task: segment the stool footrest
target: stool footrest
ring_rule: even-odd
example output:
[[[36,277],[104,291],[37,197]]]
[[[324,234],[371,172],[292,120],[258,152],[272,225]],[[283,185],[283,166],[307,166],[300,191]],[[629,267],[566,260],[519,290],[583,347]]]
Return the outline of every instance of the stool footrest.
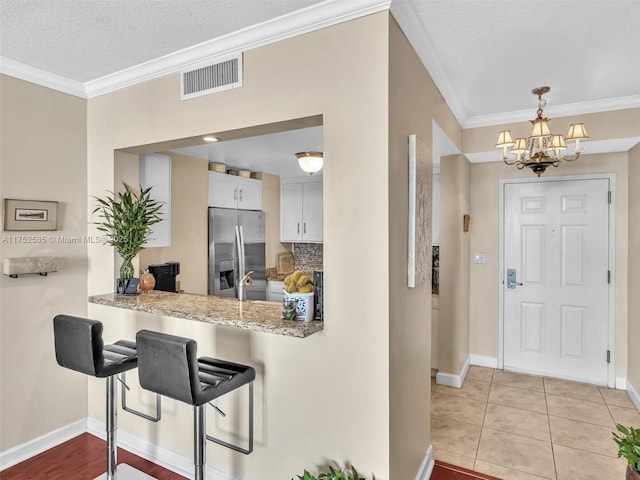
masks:
[[[154,422],[158,422],[161,418],[161,396],[158,394],[156,394],[156,413],[154,417],[150,415],[131,408],[127,406],[126,399],[126,391],[128,390],[128,386],[126,384],[126,376],[125,371],[121,373],[122,378],[118,380],[120,380],[125,388],[121,388],[121,399],[122,409],[127,412],[143,418],[150,421]]]
[[[213,442],[243,454],[247,455],[253,452],[253,421],[254,423],[253,414],[253,382],[249,382],[249,420],[248,433],[249,439],[248,444],[248,448],[246,449],[240,446],[232,444],[221,439],[212,436],[207,434],[206,439]]]

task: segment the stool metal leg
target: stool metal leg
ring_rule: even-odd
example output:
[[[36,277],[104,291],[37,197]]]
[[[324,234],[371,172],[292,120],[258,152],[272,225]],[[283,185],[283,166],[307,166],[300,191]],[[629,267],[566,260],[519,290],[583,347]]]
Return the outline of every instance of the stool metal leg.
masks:
[[[117,451],[117,441],[116,437],[117,427],[117,415],[116,392],[115,376],[107,376],[106,385],[106,430],[107,452],[107,480],[116,480]]]
[[[156,479],[126,464],[117,465],[117,415],[116,376],[113,375],[106,378],[106,434],[107,448],[106,455],[107,471],[94,480],[156,480]]]
[[[206,417],[206,404],[198,406],[194,406],[194,448],[195,480],[205,480],[206,449],[206,433],[205,429]]]

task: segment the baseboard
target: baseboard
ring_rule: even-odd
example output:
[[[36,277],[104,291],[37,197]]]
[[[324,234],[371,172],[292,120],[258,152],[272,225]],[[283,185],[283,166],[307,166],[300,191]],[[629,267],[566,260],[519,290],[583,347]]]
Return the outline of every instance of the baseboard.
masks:
[[[498,361],[497,357],[486,356],[484,355],[470,354],[470,361],[471,365],[473,365],[491,368],[497,369],[498,365]]]
[[[453,374],[438,372],[436,376],[436,384],[441,385],[448,386],[456,388],[461,388],[468,372],[470,365],[470,357],[468,357],[459,375]]]
[[[626,385],[626,389],[632,401],[635,405],[638,411],[640,411],[640,396],[633,386],[630,381],[627,380]]]
[[[0,472],[45,451],[86,432],[87,419],[85,417],[73,423],[48,433],[39,437],[0,453]]]
[[[419,470],[416,476],[416,480],[429,480],[431,477],[435,462],[433,456],[433,448],[430,444],[423,460]]]
[[[193,458],[190,456],[186,456],[152,443],[122,430],[118,430],[117,435],[118,446],[136,455],[174,472],[187,478],[192,478],[194,470]],[[209,463],[206,468],[206,477],[222,480],[244,480],[241,478],[233,475],[217,468]],[[93,418],[89,417],[87,420],[87,431],[98,438],[105,439],[105,434],[106,428],[105,424]],[[192,442],[191,437],[188,441]]]

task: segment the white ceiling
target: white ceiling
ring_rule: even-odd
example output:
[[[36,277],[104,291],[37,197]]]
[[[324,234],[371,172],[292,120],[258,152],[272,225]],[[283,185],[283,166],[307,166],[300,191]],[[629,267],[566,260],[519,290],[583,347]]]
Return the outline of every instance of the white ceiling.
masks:
[[[0,72],[88,98],[174,71],[201,60],[240,51],[390,8],[461,124],[468,127],[527,120],[535,115],[536,101],[530,89],[544,85],[551,86],[546,114],[553,116],[640,107],[640,0],[124,0],[0,0]]]
[[[303,151],[323,151],[323,128],[319,126],[232,140],[189,147],[175,149],[171,151],[187,155],[205,159],[212,163],[221,163],[231,167],[259,172],[264,172],[283,177],[292,177],[308,175],[299,168],[295,153]],[[316,174],[322,176],[322,170]]]

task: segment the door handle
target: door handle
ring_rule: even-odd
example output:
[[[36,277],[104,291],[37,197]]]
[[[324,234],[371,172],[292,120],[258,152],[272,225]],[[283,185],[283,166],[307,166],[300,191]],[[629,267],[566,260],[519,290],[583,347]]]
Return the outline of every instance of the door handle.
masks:
[[[298,221],[297,226],[297,233],[300,234],[300,224]]]
[[[516,277],[516,269],[508,269],[507,272],[507,288],[510,289],[515,289],[517,285],[518,286],[522,286],[524,284],[520,282],[517,282]]]
[[[306,222],[304,222],[303,225],[303,233],[307,234],[306,233]]]
[[[242,201],[243,201],[243,189],[240,189],[239,192],[239,200]]]
[[[234,200],[237,200],[238,198],[238,188],[236,188],[238,187],[234,188]]]

